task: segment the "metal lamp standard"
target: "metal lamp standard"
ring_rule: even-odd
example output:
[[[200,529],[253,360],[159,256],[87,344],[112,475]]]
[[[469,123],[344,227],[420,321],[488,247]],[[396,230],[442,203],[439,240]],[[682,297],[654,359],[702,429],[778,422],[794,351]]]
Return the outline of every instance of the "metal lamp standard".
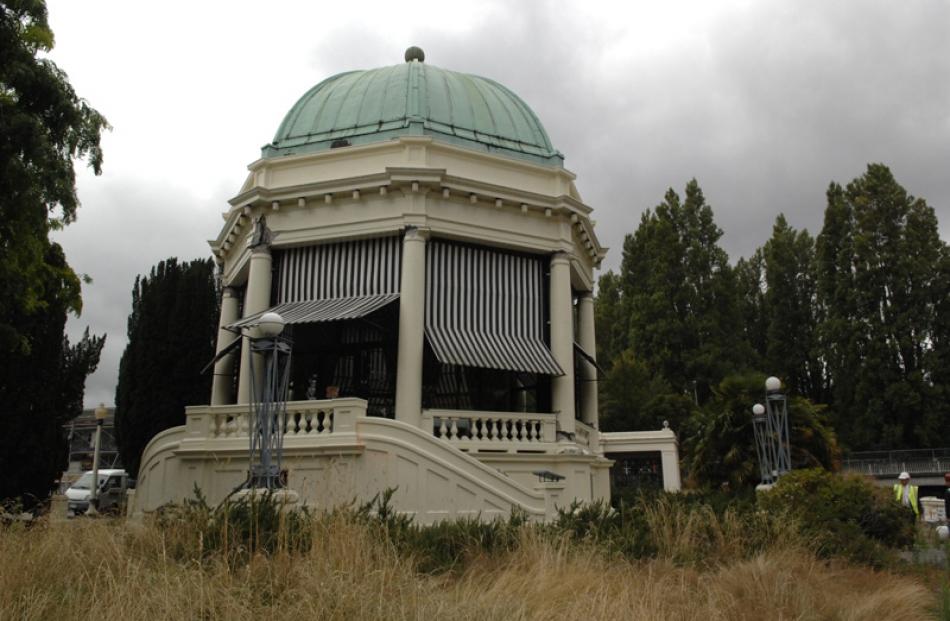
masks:
[[[108,411],[102,402],[95,410],[96,428],[96,433],[94,442],[93,477],[88,507],[85,515],[93,516],[98,514],[99,478],[99,469],[101,438],[102,429],[104,422],[108,415]]]
[[[774,462],[772,454],[773,448],[768,431],[768,421],[765,411],[765,407],[761,404],[757,403],[752,407],[753,417],[753,426],[756,452],[758,460],[760,473],[760,479],[762,484],[769,485],[774,482],[772,474],[772,463]]]
[[[771,375],[765,382],[766,394],[766,405],[758,404],[753,405],[753,425],[755,437],[756,451],[759,461],[762,484],[768,486],[776,482],[778,478],[791,470],[790,441],[786,396],[782,390],[781,380]]]
[[[269,312],[262,315],[256,327],[256,334],[250,337],[251,352],[263,358],[259,372],[251,383],[251,406],[252,427],[250,435],[249,458],[250,467],[248,480],[242,487],[246,489],[276,490],[284,487],[281,477],[281,466],[292,342],[281,335],[285,325],[284,319],[277,313]]]
[[[782,389],[782,383],[777,377],[772,376],[765,381],[766,393],[766,404],[767,414],[773,433],[776,460],[773,466],[777,478],[791,471],[790,440],[787,406],[787,399]]]

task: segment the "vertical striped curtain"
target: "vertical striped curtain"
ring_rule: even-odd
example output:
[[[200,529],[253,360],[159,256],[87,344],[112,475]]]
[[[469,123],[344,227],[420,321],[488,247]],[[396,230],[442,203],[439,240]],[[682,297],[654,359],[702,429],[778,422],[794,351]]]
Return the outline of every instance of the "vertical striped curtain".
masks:
[[[289,324],[344,320],[364,317],[399,298],[401,265],[401,238],[388,237],[287,249],[276,253],[277,271],[277,305],[263,312],[277,312]],[[228,327],[234,329],[254,325],[263,313],[257,313]]]
[[[401,256],[402,245],[400,237],[388,237],[287,249],[280,252],[278,263],[277,304],[283,303],[399,294],[400,284]]]
[[[426,259],[426,288],[425,329],[427,338],[437,358],[447,364],[556,375],[564,374],[544,342],[544,267],[541,259],[488,249],[433,240],[428,244]]]

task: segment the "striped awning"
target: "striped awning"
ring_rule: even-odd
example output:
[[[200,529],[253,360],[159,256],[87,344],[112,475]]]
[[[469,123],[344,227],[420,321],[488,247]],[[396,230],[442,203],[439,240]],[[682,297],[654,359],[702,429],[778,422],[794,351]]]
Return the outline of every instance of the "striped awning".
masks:
[[[426,291],[425,334],[437,359],[446,364],[553,375],[564,375],[543,339],[543,266],[540,258],[433,240],[428,245],[426,257]]]
[[[445,330],[431,327],[426,329],[426,335],[438,361],[449,364],[563,376],[563,371],[554,359],[552,354],[543,341],[511,335],[481,333],[463,330]]]
[[[398,299],[400,294],[388,294],[291,302],[280,304],[260,313],[254,314],[228,326],[229,329],[238,329],[255,325],[263,314],[267,312],[276,312],[284,319],[287,324],[298,324],[356,319],[366,316]]]

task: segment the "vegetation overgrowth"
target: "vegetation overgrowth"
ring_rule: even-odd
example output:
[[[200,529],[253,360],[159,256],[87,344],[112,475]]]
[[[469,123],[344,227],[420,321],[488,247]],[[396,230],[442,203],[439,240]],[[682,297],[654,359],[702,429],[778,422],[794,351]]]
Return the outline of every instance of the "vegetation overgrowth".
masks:
[[[618,508],[602,505],[567,507],[551,525],[530,524],[522,514],[491,522],[465,520],[424,527],[392,509],[389,492],[369,503],[320,512],[290,512],[267,497],[233,503],[215,510],[200,498],[138,524],[115,520],[79,520],[8,525],[0,530],[0,618],[246,619],[266,614],[274,618],[368,619],[389,618],[502,619],[632,618],[653,619],[871,618],[883,620],[919,619],[938,612],[945,601],[922,578],[852,562],[820,550],[798,517],[782,509],[764,511],[752,501],[705,494],[660,495],[627,499]]]

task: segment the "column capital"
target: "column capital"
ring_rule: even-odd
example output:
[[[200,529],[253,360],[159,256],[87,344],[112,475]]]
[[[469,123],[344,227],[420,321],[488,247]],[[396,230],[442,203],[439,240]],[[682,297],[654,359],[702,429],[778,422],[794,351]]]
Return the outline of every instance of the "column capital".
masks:
[[[551,254],[550,262],[552,265],[557,264],[570,264],[570,255],[567,253],[562,251],[558,251]]]
[[[240,298],[240,293],[238,288],[233,286],[225,286],[222,290],[222,297],[227,298]]]
[[[594,296],[592,291],[580,291],[577,296],[579,302],[589,303],[593,303]]]
[[[431,229],[412,226],[407,226],[405,229],[405,241],[418,241],[425,242],[431,237]]]
[[[266,245],[261,245],[253,246],[251,249],[251,257],[265,255],[270,257],[271,251],[270,244]]]

